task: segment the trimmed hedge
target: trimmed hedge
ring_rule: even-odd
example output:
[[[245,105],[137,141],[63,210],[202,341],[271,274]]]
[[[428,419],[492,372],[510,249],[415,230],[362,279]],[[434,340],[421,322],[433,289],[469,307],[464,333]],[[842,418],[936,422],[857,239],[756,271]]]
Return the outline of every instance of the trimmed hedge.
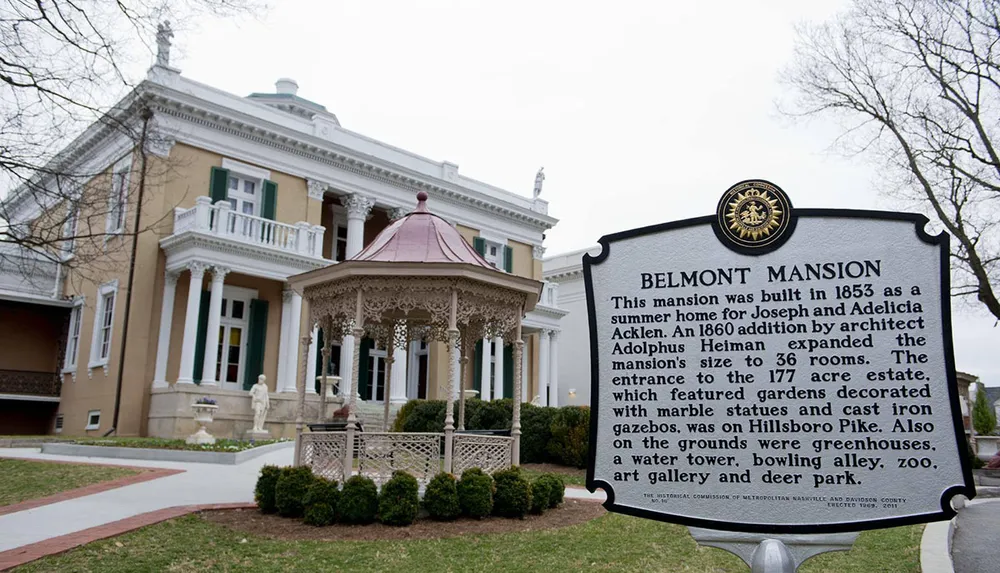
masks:
[[[339,512],[341,520],[346,523],[355,524],[367,524],[375,521],[378,509],[378,490],[373,480],[364,476],[354,475],[345,482],[340,499]]]
[[[309,486],[303,499],[303,505],[305,509],[305,523],[313,525],[329,525],[335,521],[339,505],[341,493],[338,488],[338,482],[334,480],[330,480],[320,477],[316,477],[313,483]],[[328,507],[330,512],[328,521],[322,522],[311,522],[310,517],[310,509],[316,505],[324,505]],[[318,510],[315,516],[325,515],[325,510]]]
[[[533,484],[533,497],[535,492],[534,487],[540,482],[544,482],[548,487],[548,499],[546,500],[549,508],[554,508],[564,501],[565,485],[562,477],[556,474],[548,473],[538,477]]]
[[[404,471],[396,470],[388,481],[384,483],[378,501],[379,520],[384,524],[402,526],[413,524],[419,511],[419,485],[415,477]]]
[[[275,500],[278,514],[284,517],[303,517],[304,510],[303,500],[308,489],[314,482],[316,478],[308,466],[300,466],[296,467],[287,467],[282,469],[275,487]]]
[[[545,463],[550,461],[548,455],[547,446],[551,438],[551,424],[556,408],[534,406],[530,404],[523,404],[521,411],[521,426],[522,433],[521,438],[520,463]]]
[[[515,466],[509,469],[495,472],[493,478],[496,485],[493,513],[498,516],[523,519],[532,506],[532,496],[531,485],[521,473],[519,468]]]
[[[465,471],[457,485],[457,491],[461,510],[464,515],[479,519],[490,515],[494,506],[494,479],[478,468],[472,468]]]
[[[304,523],[308,525],[319,526],[327,526],[333,524],[335,520],[335,510],[328,504],[324,502],[319,502],[307,506],[304,516]]]
[[[433,477],[425,489],[423,504],[426,510],[433,519],[442,521],[453,520],[461,514],[457,484],[457,481],[453,475],[442,472]]]
[[[546,448],[550,457],[560,464],[580,468],[586,467],[589,444],[589,436],[590,414],[588,407],[569,406],[557,409],[551,424],[551,439]]]
[[[551,482],[544,479],[546,475],[542,475],[535,479],[531,484],[531,496],[530,513],[535,514],[542,514],[545,510],[549,508],[549,504],[551,493]]]
[[[268,514],[277,512],[277,507],[275,499],[275,490],[277,483],[282,471],[280,467],[273,465],[266,465],[261,468],[260,475],[257,481],[254,493],[254,497],[255,501],[262,513]]]

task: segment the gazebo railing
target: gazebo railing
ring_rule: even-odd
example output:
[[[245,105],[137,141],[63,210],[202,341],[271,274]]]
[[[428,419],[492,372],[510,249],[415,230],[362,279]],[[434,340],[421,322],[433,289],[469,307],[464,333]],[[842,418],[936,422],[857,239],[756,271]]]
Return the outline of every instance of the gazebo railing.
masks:
[[[414,476],[424,486],[440,471],[450,471],[443,464],[444,433],[432,433],[358,432],[354,434],[354,450],[348,459],[347,452],[347,433],[342,431],[327,432],[304,432],[299,443],[299,463],[311,467],[316,475],[342,482],[356,469],[359,474],[370,478],[380,485],[390,478],[394,471],[403,470]],[[488,473],[511,467],[512,461],[513,437],[454,434],[451,473],[457,476],[469,468],[478,467]],[[351,460],[352,469],[345,473],[345,462]]]
[[[345,432],[310,432],[301,434],[299,443],[301,464],[311,467],[313,473],[327,479],[343,482],[344,478],[344,463],[347,439]]]
[[[494,436],[455,434],[453,444],[453,474],[459,476],[466,470],[475,467],[481,468],[485,472],[491,474],[495,471],[512,467],[512,449],[514,438],[503,436]]]

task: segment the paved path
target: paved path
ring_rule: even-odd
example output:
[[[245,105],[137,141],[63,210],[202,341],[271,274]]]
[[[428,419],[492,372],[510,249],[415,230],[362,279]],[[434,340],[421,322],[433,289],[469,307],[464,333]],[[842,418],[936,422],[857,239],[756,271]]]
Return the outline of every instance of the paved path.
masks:
[[[7,449],[0,451],[3,457],[145,467],[184,470],[177,474],[61,502],[0,516],[0,552],[102,526],[144,514],[175,507],[216,504],[252,503],[254,488],[260,467],[266,464],[292,465],[294,448],[290,447],[272,452],[238,465],[231,465],[133,460],[41,454],[38,449]],[[606,498],[601,490],[592,494],[581,488],[569,487],[565,497],[602,501]]]
[[[975,500],[958,512],[952,544],[952,558],[955,573],[980,573],[1000,571],[1000,503],[1000,499],[986,499],[981,501]]]

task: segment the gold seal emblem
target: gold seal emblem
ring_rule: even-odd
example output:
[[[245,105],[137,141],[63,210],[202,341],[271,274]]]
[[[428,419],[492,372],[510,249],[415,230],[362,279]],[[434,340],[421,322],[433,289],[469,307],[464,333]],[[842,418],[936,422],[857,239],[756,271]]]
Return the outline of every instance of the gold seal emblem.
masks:
[[[717,215],[717,233],[724,242],[729,242],[742,252],[770,247],[776,248],[789,227],[791,204],[786,194],[778,187],[768,182],[760,180],[751,180],[736,184],[724,193],[718,204]]]

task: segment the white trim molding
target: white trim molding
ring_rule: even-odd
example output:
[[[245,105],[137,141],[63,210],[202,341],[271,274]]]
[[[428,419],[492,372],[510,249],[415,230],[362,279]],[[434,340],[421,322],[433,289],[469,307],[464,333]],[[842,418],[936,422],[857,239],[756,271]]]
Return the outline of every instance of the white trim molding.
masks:
[[[238,175],[243,175],[248,178],[262,180],[270,180],[272,171],[225,157],[222,160],[222,168]]]
[[[90,355],[88,370],[102,368],[106,376],[108,373],[108,365],[113,349],[112,345],[115,316],[117,308],[118,279],[103,284],[98,288],[91,342]],[[105,341],[100,339],[105,321],[106,300],[110,294],[111,308],[107,333],[107,354],[101,357],[101,348]]]

